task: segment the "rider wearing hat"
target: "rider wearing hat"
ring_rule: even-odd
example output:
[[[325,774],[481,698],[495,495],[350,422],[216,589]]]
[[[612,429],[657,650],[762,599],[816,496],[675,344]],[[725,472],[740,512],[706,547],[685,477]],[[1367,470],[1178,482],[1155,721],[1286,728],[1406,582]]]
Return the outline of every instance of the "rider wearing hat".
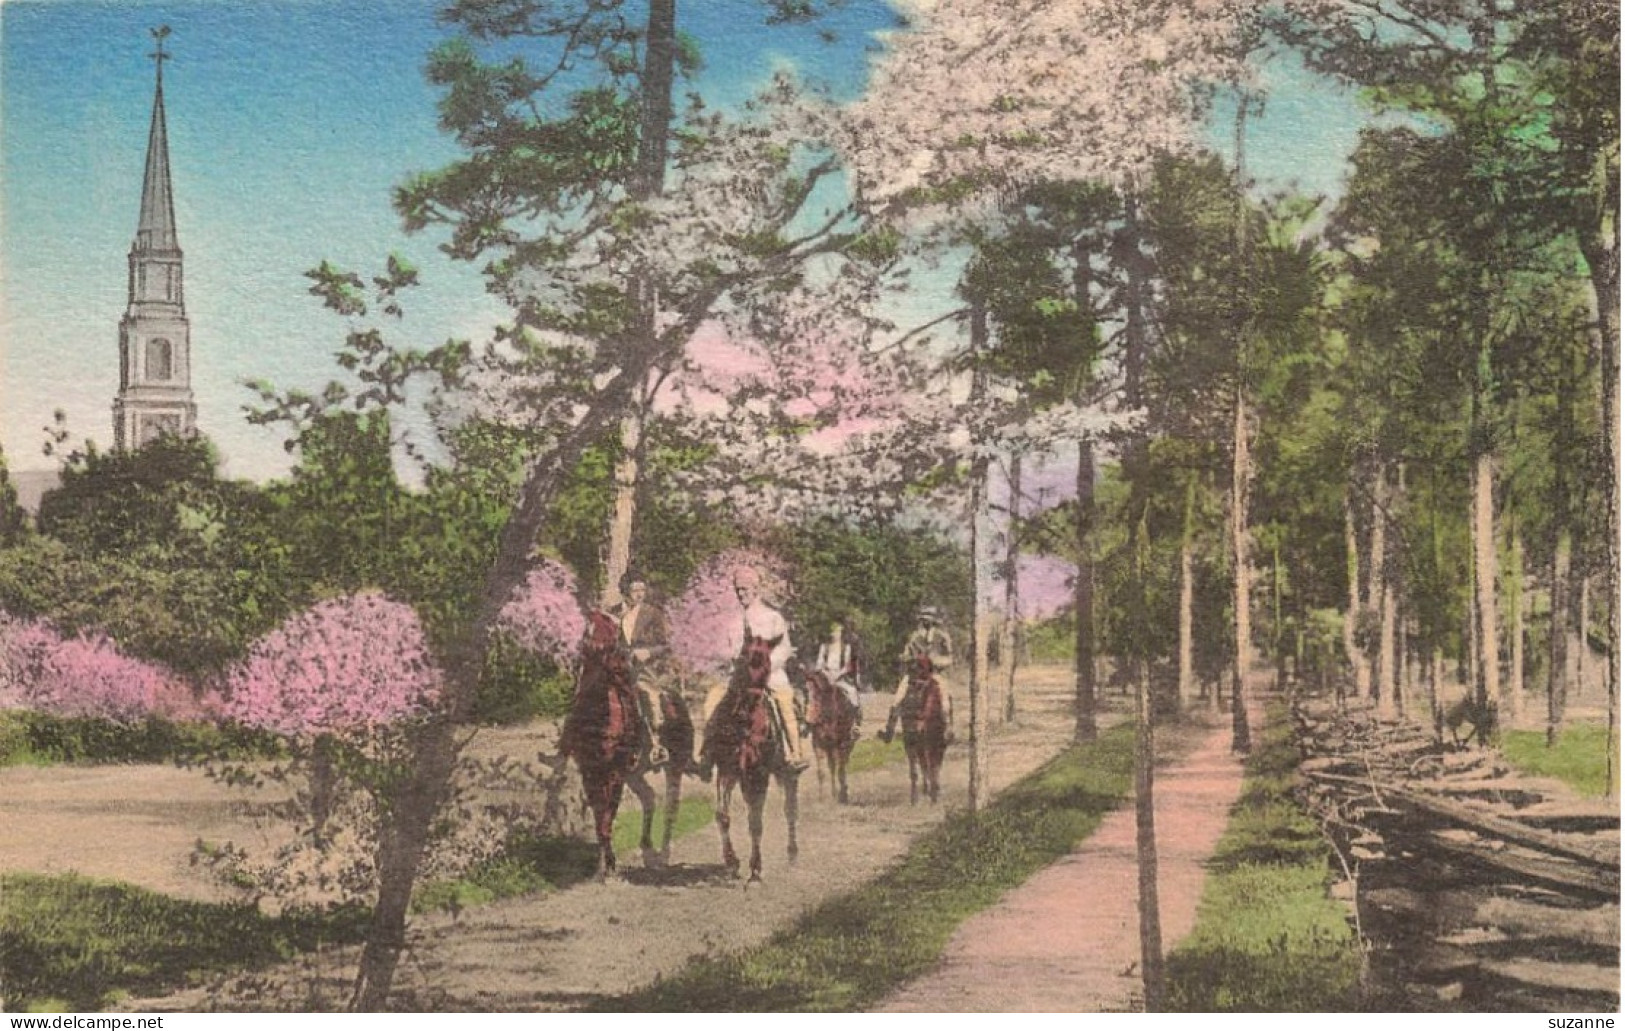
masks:
[[[762,575],[754,568],[746,566],[737,570],[733,577],[736,596],[743,610],[742,619],[728,630],[730,655],[743,656],[748,639],[765,640],[770,646],[771,670],[767,685],[777,712],[776,727],[784,746],[787,766],[794,772],[804,771],[810,764],[803,752],[802,739],[795,709],[794,694],[785,667],[793,652],[787,623],[782,614],[762,598]],[[709,734],[711,717],[729,688],[725,681],[713,686],[708,693],[703,706],[703,724]],[[706,742],[702,741],[696,764],[706,777],[712,763],[706,752]]]
[[[951,733],[952,723],[952,692],[949,688],[949,672],[955,663],[951,637],[943,626],[941,610],[934,606],[925,606],[918,614],[916,627],[907,640],[903,653],[905,672],[893,697],[883,738],[888,741],[894,736],[900,707],[908,692],[909,678],[907,671],[916,657],[922,655],[928,657],[942,687],[944,714]]]

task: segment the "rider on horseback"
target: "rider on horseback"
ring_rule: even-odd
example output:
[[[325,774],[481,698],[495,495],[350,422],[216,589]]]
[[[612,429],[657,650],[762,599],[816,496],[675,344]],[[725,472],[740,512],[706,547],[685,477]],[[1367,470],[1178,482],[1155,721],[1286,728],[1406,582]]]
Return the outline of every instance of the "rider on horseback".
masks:
[[[894,736],[901,706],[907,697],[911,679],[909,673],[916,658],[923,655],[928,658],[942,688],[943,703],[950,741],[952,737],[952,694],[948,689],[947,671],[951,668],[954,660],[952,642],[946,630],[940,625],[941,613],[937,608],[928,606],[920,611],[916,628],[907,640],[903,654],[905,672],[893,697],[885,730],[879,735],[883,741],[890,742]]]
[[[746,645],[753,639],[767,642],[771,648],[771,670],[768,681],[769,692],[774,702],[775,730],[780,739],[787,767],[793,772],[803,772],[810,764],[803,751],[799,722],[795,710],[794,694],[784,665],[793,652],[787,623],[781,613],[762,599],[761,574],[749,566],[739,569],[734,575],[735,594],[743,609],[742,621],[729,629],[730,652],[737,657],[734,662],[743,661]],[[696,764],[701,778],[709,778],[712,765],[709,749],[711,716],[729,690],[726,680],[712,687],[704,702],[702,721],[705,731]]]
[[[846,622],[843,618],[832,624],[828,641],[820,647],[817,665],[842,695],[855,715],[851,734],[854,741],[859,736],[862,713],[857,684],[858,666],[856,655],[850,638],[846,633]]]
[[[632,581],[619,620],[622,639],[630,653],[636,678],[638,705],[645,729],[644,754],[648,768],[657,769],[669,762],[669,756],[660,741],[663,718],[662,692],[669,673],[667,624],[662,610],[648,599],[647,585],[641,581]]]

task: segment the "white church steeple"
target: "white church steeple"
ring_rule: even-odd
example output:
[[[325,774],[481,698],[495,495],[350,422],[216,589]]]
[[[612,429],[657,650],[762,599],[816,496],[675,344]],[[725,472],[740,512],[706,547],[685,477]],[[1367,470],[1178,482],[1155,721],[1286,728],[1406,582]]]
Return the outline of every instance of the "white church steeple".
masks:
[[[163,92],[163,62],[171,57],[163,48],[170,27],[162,26],[153,30],[157,76],[137,232],[128,257],[129,276],[127,310],[120,324],[120,389],[114,403],[115,446],[121,450],[139,448],[162,434],[189,435],[195,434],[196,410],[190,384],[191,374],[189,324],[185,313],[181,253],[176,233]]]

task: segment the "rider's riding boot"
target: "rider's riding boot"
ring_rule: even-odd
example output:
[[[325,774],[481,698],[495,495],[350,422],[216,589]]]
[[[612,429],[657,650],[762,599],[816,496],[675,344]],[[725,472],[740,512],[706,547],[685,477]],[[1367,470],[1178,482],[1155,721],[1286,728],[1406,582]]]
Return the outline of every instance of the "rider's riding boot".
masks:
[[[648,769],[659,769],[671,761],[667,751],[658,741],[658,724],[654,713],[650,711],[651,702],[641,689],[636,692],[637,703],[644,729],[642,736],[643,766]]]

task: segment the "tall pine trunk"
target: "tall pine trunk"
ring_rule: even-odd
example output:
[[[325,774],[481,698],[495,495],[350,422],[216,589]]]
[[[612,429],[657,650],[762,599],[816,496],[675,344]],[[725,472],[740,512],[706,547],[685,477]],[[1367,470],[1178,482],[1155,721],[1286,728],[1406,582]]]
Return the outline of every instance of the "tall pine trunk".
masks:
[[[623,418],[620,428],[621,454],[613,470],[614,500],[609,531],[604,586],[604,602],[612,606],[621,603],[623,585],[631,566],[631,548],[635,517],[639,477],[643,419],[641,412],[635,412]]]
[[[1508,519],[1508,531],[1510,535],[1509,578],[1507,593],[1509,607],[1508,630],[1510,637],[1510,665],[1506,690],[1508,702],[1509,725],[1520,726],[1524,717],[1525,613],[1525,589],[1524,552],[1521,532],[1515,519]]]
[[[1248,528],[1248,492],[1251,479],[1250,443],[1248,429],[1248,407],[1244,390],[1238,377],[1233,404],[1233,449],[1231,499],[1231,545],[1234,581],[1234,624],[1235,658],[1232,677],[1232,749],[1242,753],[1250,749],[1250,732],[1246,707],[1246,680],[1251,667],[1253,654],[1250,605],[1251,585],[1251,538]]]
[[[1194,643],[1194,555],[1196,482],[1193,477],[1187,485],[1184,519],[1181,536],[1180,560],[1179,631],[1178,656],[1178,701],[1181,712],[1189,707],[1195,698]]]
[[[1547,674],[1547,716],[1546,739],[1548,747],[1555,746],[1562,727],[1567,701],[1567,681],[1571,670],[1567,652],[1571,636],[1570,600],[1571,594],[1571,537],[1559,528],[1552,554],[1550,604],[1549,660]]]
[[[1091,440],[1079,440],[1076,483],[1077,499],[1077,539],[1078,572],[1074,587],[1075,651],[1074,740],[1081,743],[1095,740],[1098,733],[1096,710],[1097,689],[1095,665],[1093,534],[1095,519],[1094,452]]]
[[[1389,497],[1386,466],[1380,466],[1375,479],[1371,505],[1371,571],[1368,605],[1378,613],[1379,628],[1375,675],[1372,692],[1378,714],[1383,718],[1391,720],[1398,715],[1394,699],[1394,646],[1395,640],[1392,562],[1387,532]]]
[[[973,439],[973,456],[971,464],[970,545],[972,606],[970,668],[967,687],[969,714],[967,725],[968,765],[968,808],[973,815],[980,810],[985,789],[987,706],[987,614],[982,581],[987,570],[984,552],[989,544],[986,524],[988,501],[987,492],[990,463],[983,450],[985,442]],[[988,314],[984,303],[978,299],[972,301],[970,330],[973,367],[969,401],[972,411],[978,410],[986,389],[985,372],[981,366],[989,340]]]
[[[1018,579],[1020,502],[1022,487],[1022,456],[1017,452],[1010,457],[1008,521],[1006,548],[1005,609],[1000,648],[1004,694],[1002,709],[1002,720],[1007,723],[1014,720],[1016,711],[1016,674],[1020,600]]]
[[[1246,376],[1251,297],[1251,234],[1248,224],[1245,157],[1246,121],[1252,97],[1244,90],[1239,97],[1235,125],[1235,143],[1237,202],[1235,226],[1239,270],[1235,318],[1232,449],[1230,523],[1234,595],[1234,661],[1232,677],[1232,749],[1237,752],[1250,751],[1250,733],[1246,708],[1246,685],[1253,659],[1250,601],[1251,595],[1251,539],[1249,525],[1249,497],[1252,473],[1250,447],[1250,407]]]
[[[1370,671],[1358,631],[1363,610],[1361,576],[1362,566],[1357,528],[1354,488],[1352,484],[1344,491],[1344,519],[1347,574],[1347,605],[1343,622],[1343,641],[1346,660],[1349,664],[1353,681],[1354,698],[1364,699],[1370,691]],[[1339,699],[1343,698],[1345,692],[1339,687]]]
[[[1473,508],[1472,535],[1475,577],[1477,660],[1475,691],[1476,704],[1480,713],[1488,713],[1492,704],[1504,711],[1503,687],[1500,675],[1496,543],[1494,509],[1494,479],[1493,456],[1486,450],[1481,450],[1475,457],[1473,465]]]

